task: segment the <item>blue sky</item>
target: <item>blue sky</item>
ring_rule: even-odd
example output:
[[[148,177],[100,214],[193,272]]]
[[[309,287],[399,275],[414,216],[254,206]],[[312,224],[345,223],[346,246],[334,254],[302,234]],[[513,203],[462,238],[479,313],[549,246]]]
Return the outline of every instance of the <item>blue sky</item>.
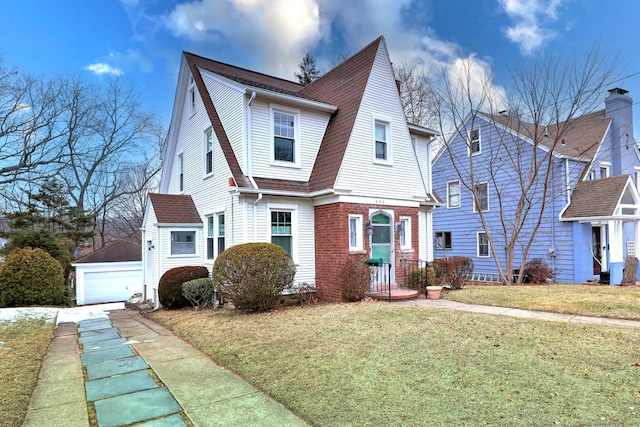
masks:
[[[340,53],[353,53],[380,35],[385,37],[393,62],[416,61],[424,64],[453,63],[460,58],[470,58],[483,70],[493,70],[495,87],[508,87],[510,66],[549,49],[559,49],[567,53],[582,52],[599,42],[602,49],[620,54],[621,76],[632,76],[614,84],[629,90],[634,101],[635,138],[640,138],[640,2],[629,0],[390,0],[212,0],[186,1],[150,0],[53,0],[3,1],[0,10],[0,52],[5,66],[38,75],[84,73],[88,79],[101,79],[107,74],[118,74],[130,82],[140,94],[145,105],[158,114],[167,126],[170,117],[181,54],[184,50],[224,62],[293,80],[297,65],[304,54],[310,52],[321,67],[328,67]]]

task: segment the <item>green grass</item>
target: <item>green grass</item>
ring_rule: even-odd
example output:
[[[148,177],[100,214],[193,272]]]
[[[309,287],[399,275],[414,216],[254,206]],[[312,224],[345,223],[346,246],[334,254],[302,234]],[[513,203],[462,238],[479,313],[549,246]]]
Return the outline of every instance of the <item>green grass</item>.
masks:
[[[469,286],[463,289],[450,292],[442,297],[447,299],[466,303],[516,308],[590,316],[607,317],[625,319],[640,320],[640,288],[634,287],[571,285],[546,285],[544,286]]]
[[[42,320],[25,319],[14,322],[0,322],[0,374],[0,427],[18,426],[22,424],[33,391],[36,385],[38,375],[42,361],[52,337],[54,327],[53,323]]]
[[[640,355],[637,350],[640,330],[529,320],[464,312],[405,307],[384,303],[331,304],[287,309],[263,314],[243,315],[230,312],[159,311],[151,317],[170,327],[174,333],[192,343],[215,360],[279,401],[313,425],[330,426],[518,425],[637,425],[640,415]]]

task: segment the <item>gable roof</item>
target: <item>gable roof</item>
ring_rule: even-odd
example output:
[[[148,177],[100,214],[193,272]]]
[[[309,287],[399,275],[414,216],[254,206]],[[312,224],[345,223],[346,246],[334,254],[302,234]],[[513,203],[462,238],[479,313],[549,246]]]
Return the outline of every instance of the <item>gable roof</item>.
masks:
[[[331,118],[328,125],[314,164],[309,183],[310,191],[332,188],[337,177],[359,108],[378,50],[384,39],[379,37],[359,52],[303,89],[301,93],[317,98],[334,105],[338,105],[339,109]]]
[[[504,126],[533,141],[553,150],[559,155],[589,161],[593,159],[605,136],[611,122],[610,118],[605,117],[605,110],[600,110],[567,120],[547,127],[517,120],[504,115],[483,114],[488,119]]]
[[[95,263],[116,262],[141,261],[142,257],[141,246],[124,240],[119,240],[100,249],[75,260],[73,264]]]
[[[561,214],[561,218],[566,220],[571,219],[602,217],[610,217],[616,214],[616,209],[621,200],[630,178],[630,175],[620,175],[612,177],[594,180],[587,180],[579,182],[572,194],[570,203]]]
[[[202,221],[197,209],[190,195],[161,194],[153,193],[149,193],[149,198],[154,210],[158,224],[201,224]]]

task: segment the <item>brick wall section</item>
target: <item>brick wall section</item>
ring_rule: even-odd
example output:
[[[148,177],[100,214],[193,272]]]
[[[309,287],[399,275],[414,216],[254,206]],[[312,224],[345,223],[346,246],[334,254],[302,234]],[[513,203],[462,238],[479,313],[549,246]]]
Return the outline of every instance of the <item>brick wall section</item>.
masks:
[[[398,265],[399,259],[418,259],[418,246],[419,242],[418,229],[418,209],[414,208],[385,205],[376,205],[341,203],[335,203],[315,207],[314,212],[315,231],[316,277],[316,285],[320,298],[327,301],[342,301],[341,288],[337,277],[338,269],[349,254],[349,214],[361,214],[363,218],[363,229],[364,251],[368,256],[370,252],[369,237],[364,229],[364,222],[368,220],[370,210],[384,209],[394,211],[394,221],[398,222],[400,216],[411,217],[411,223],[412,233],[411,237],[413,252],[401,252],[397,234],[394,239],[395,245],[395,258],[394,265]]]

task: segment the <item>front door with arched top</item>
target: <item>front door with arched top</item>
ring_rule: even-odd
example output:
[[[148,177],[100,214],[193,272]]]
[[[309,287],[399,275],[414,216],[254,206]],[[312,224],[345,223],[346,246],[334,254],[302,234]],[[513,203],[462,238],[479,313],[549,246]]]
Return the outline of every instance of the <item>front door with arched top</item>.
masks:
[[[371,217],[371,223],[373,227],[373,233],[371,237],[371,258],[382,259],[384,263],[388,263],[392,266],[389,273],[388,266],[384,266],[384,275],[390,274],[389,278],[384,277],[386,282],[393,283],[393,230],[391,217],[385,213],[380,212]],[[379,283],[373,283],[376,285]]]

